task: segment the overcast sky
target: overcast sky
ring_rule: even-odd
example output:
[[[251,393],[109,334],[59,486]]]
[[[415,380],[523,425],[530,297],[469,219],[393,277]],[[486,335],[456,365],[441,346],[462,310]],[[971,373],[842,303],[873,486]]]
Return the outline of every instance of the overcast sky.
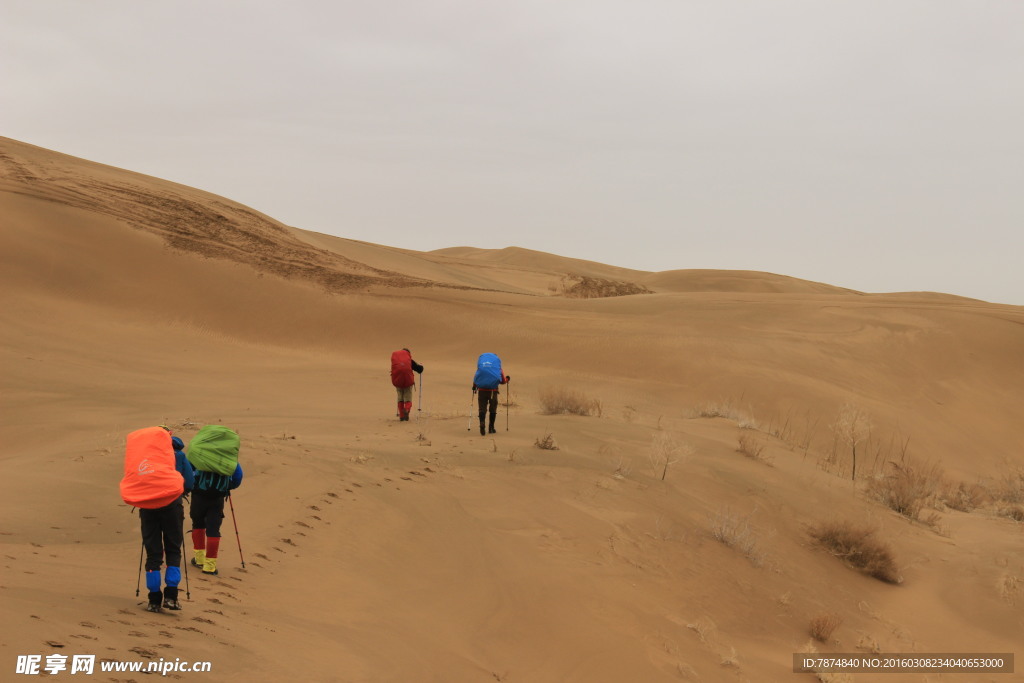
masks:
[[[296,227],[417,250],[467,245],[490,249],[513,245],[644,270],[698,268],[763,270],[872,292],[933,290],[1024,306],[1024,2],[976,0],[419,0],[247,2],[4,0],[0,8],[0,135],[222,194]]]

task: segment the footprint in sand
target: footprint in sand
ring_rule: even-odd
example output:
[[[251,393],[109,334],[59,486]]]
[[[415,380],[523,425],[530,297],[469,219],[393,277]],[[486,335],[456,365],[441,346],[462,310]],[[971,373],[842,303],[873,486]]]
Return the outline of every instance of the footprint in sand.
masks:
[[[144,658],[150,659],[154,658],[158,655],[151,650],[137,646],[129,649],[129,651],[135,653]]]

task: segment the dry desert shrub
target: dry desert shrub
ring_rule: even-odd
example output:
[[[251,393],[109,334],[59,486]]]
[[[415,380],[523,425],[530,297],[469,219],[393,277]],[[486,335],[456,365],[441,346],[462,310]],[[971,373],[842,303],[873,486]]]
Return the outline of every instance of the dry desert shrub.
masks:
[[[839,615],[832,613],[822,613],[812,618],[809,625],[809,632],[812,637],[819,642],[824,643],[828,642],[836,628],[842,623],[842,619]]]
[[[1015,504],[1024,503],[1024,468],[1019,467],[1005,474],[995,489],[994,496],[1003,502]]]
[[[735,421],[740,428],[751,429],[757,429],[757,423],[747,412],[734,405],[731,399],[699,403],[690,413],[691,418],[723,418]]]
[[[544,450],[558,450],[559,448],[555,443],[552,433],[549,433],[542,437],[536,437],[534,447]]]
[[[940,467],[933,463],[921,463],[906,456],[901,462],[888,462],[889,470],[869,480],[867,488],[868,495],[872,496],[894,511],[913,521],[928,521],[921,518],[922,509],[936,500],[943,482],[943,474]],[[936,521],[933,517],[929,523]]]
[[[512,407],[519,407],[518,397],[519,398],[518,392],[512,389],[511,385],[508,385],[504,394],[504,402],[501,403],[502,406],[507,408]]]
[[[1024,592],[1024,580],[1014,575],[1008,574],[1004,574],[999,580],[997,587],[1001,598],[1011,604],[1015,604],[1017,597]]]
[[[702,643],[708,643],[714,639],[717,633],[717,627],[713,621],[707,617],[701,617],[691,623],[687,623],[687,627],[695,632]]]
[[[984,488],[978,484],[968,485],[963,482],[955,483],[947,480],[943,485],[939,496],[942,502],[948,507],[961,512],[969,512],[986,504],[988,496]]]
[[[727,546],[736,550],[748,558],[752,565],[759,568],[764,565],[764,554],[758,547],[758,539],[757,535],[750,525],[749,520],[750,515],[743,517],[739,517],[728,508],[723,508],[715,515],[710,518],[710,528],[713,538]]]
[[[869,415],[857,405],[848,402],[842,406],[835,422],[831,426],[834,439],[831,460],[836,461],[840,446],[844,446],[850,449],[851,459],[851,479],[856,480],[858,449],[870,439],[872,430],[872,423]]]
[[[721,665],[728,667],[739,667],[739,656],[736,647],[730,646],[729,650],[721,654]]]
[[[592,415],[599,415],[603,412],[601,402],[590,398],[580,392],[561,387],[549,387],[541,390],[540,394],[541,412],[546,415],[568,414],[585,416]]]
[[[998,514],[1018,522],[1024,523],[1024,506],[1018,505],[1009,505],[1005,506],[998,507]]]
[[[770,466],[773,464],[773,458],[764,453],[765,443],[753,433],[747,430],[741,430],[738,436],[738,442],[737,451],[748,457]]]
[[[693,446],[688,443],[680,442],[674,434],[667,432],[658,432],[653,436],[650,458],[652,468],[656,477],[664,481],[670,466],[679,462],[693,453]]]
[[[809,529],[809,534],[815,542],[843,561],[847,565],[867,575],[888,583],[899,584],[902,580],[892,552],[889,546],[875,537],[876,528],[847,521],[827,521]]]

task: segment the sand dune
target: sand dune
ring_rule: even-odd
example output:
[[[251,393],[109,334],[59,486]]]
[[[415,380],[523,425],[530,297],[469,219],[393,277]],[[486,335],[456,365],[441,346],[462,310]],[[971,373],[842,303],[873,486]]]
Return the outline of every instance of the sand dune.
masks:
[[[842,622],[817,649],[824,652],[1013,652],[1024,639],[1024,526],[1024,467],[1018,425],[1024,381],[1024,309],[933,293],[867,294],[768,273],[705,271],[642,272],[515,248],[486,250],[458,247],[425,253],[322,235],[290,227],[222,197],[0,138],[0,218],[3,488],[2,648],[8,667],[22,654],[95,654],[108,660],[209,660],[218,680],[277,680],[297,674],[317,681],[771,681],[792,679],[791,655],[807,646],[812,618],[836,613]],[[233,498],[241,548],[227,519],[220,577],[189,576],[189,597],[178,614],[147,614],[134,594],[139,552],[138,518],[117,497],[125,435],[138,427],[168,423],[187,441],[203,423],[227,424],[241,433],[246,482]],[[859,573],[812,543],[807,530],[829,519],[871,524],[895,556],[901,583],[886,583]],[[511,376],[512,406],[502,408],[496,436],[467,431],[475,358],[484,350],[500,353]],[[426,368],[412,423],[396,421],[387,357],[405,345]],[[542,414],[542,393],[559,388],[579,390],[590,403],[590,416]],[[893,481],[905,483],[920,508],[900,515],[878,497]],[[857,440],[857,474],[843,423],[854,413],[870,427]],[[641,288],[646,293],[588,298],[570,289],[581,282],[592,296]],[[550,433],[557,451],[534,446]],[[904,673],[886,681],[935,680]],[[993,673],[969,680],[1011,680]]]

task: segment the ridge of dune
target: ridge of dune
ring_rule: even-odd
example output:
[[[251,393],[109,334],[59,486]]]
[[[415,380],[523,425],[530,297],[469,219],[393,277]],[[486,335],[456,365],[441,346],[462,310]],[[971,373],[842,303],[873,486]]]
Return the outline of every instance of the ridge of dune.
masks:
[[[385,269],[371,267],[330,250],[318,249],[299,239],[283,224],[236,202],[189,187],[62,154],[5,138],[0,138],[0,188],[11,193],[108,217],[145,232],[159,236],[168,246],[205,257],[235,261],[284,278],[301,278],[333,291],[340,291],[385,282],[390,286],[432,285]]]
[[[792,680],[795,652],[1013,652],[1024,639],[1024,525],[1024,469],[1017,425],[1024,382],[1024,308],[924,293],[866,294],[765,273],[738,271],[631,271],[523,249],[419,252],[302,231],[207,193],[0,139],[0,477],[3,509],[0,649],[5,657],[92,654],[112,661],[210,661],[219,681],[279,680],[299,673],[310,680],[749,681]],[[191,572],[181,613],[147,614],[135,596],[139,521],[117,497],[126,433],[153,424],[167,424],[187,443],[202,424],[227,424],[242,436],[243,486],[233,494],[216,578]],[[876,581],[813,543],[807,529],[826,521],[865,524],[892,550],[898,583]],[[514,380],[504,388],[496,435],[478,435],[471,385],[477,355],[496,351]],[[387,357],[403,346],[423,365],[412,422],[397,422]],[[653,294],[583,299],[550,294],[571,275],[646,286]],[[913,486],[933,486],[911,515],[886,506],[872,488],[911,474]],[[578,391],[589,415],[547,414],[544,397],[551,388]],[[867,421],[855,450],[842,440],[851,413]],[[812,623],[832,615],[839,622],[823,642],[811,641]],[[894,683],[922,680],[920,674],[885,674]],[[322,277],[356,278],[328,288]]]

